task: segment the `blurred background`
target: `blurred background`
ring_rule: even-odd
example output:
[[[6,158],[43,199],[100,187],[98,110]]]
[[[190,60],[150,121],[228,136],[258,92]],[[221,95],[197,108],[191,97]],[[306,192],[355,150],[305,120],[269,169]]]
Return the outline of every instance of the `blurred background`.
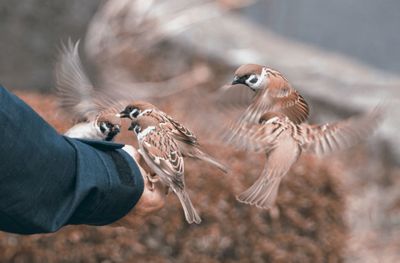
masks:
[[[394,0],[376,1],[258,0],[107,0],[67,1],[33,0],[11,1],[0,0],[0,83],[21,97],[62,133],[68,128],[68,116],[58,111],[55,96],[54,67],[61,41],[81,39],[80,52],[86,70],[97,88],[126,91],[151,101],[192,128],[209,151],[231,166],[233,172],[229,178],[196,162],[188,162],[186,174],[191,196],[203,219],[201,226],[190,226],[185,223],[176,198],[169,196],[168,204],[159,214],[139,221],[137,229],[129,230],[83,226],[66,227],[55,234],[24,236],[0,233],[0,262],[130,262],[134,261],[169,262],[400,262],[400,169],[400,142],[397,138],[400,125],[400,65],[399,2]],[[237,151],[212,138],[209,127],[216,127],[223,117],[214,101],[219,87],[230,81],[235,68],[243,63],[259,63],[280,70],[306,99],[311,107],[311,122],[328,122],[369,110],[385,100],[387,115],[377,134],[361,145],[322,159],[311,156],[303,156],[284,179],[278,197],[276,209],[264,211],[237,203],[234,196],[246,188],[259,176],[265,157]],[[119,141],[135,144],[130,134],[121,134]]]

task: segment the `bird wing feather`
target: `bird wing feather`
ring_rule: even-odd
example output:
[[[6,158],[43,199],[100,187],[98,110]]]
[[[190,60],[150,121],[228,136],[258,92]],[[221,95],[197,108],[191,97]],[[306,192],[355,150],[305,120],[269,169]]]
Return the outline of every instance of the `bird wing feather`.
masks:
[[[333,151],[340,150],[350,147],[362,141],[372,134],[377,127],[382,118],[383,111],[379,107],[368,113],[363,115],[350,118],[346,120],[322,125],[314,125],[312,126],[304,124],[298,127],[303,130],[301,138],[302,142],[302,147],[307,151],[320,155],[332,153]]]
[[[159,130],[148,132],[148,134],[141,140],[140,146],[144,155],[145,159],[150,167],[157,167],[157,169],[152,169],[156,171],[159,170],[164,174],[159,177],[161,177],[164,175],[168,178],[165,179],[182,190],[184,186],[183,180],[184,168],[184,163],[183,158],[176,144],[172,138],[166,133]]]
[[[99,110],[96,103],[93,102],[93,95],[94,91],[93,86],[83,69],[83,67],[78,53],[79,41],[77,41],[74,45],[70,39],[66,45],[62,44],[61,50],[59,55],[55,73],[56,75],[56,87],[60,106],[63,110],[71,115],[76,119],[88,119],[93,118],[93,115],[97,114]]]

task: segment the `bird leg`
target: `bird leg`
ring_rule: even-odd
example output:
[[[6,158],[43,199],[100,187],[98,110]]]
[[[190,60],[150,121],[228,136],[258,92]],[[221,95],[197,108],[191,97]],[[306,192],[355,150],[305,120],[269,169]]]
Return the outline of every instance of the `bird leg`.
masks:
[[[150,187],[149,186],[150,191],[154,191],[154,183],[158,182],[160,179],[158,175],[154,173],[148,173],[146,176],[148,182]]]

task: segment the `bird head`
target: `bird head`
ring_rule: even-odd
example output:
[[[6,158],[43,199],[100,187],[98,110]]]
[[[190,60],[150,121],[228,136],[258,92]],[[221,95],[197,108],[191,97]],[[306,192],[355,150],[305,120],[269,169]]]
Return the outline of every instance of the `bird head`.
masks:
[[[268,81],[268,74],[267,70],[268,69],[263,66],[255,64],[247,64],[240,66],[235,72],[233,82],[232,80],[232,85],[241,84],[248,86],[251,89],[255,91],[256,90],[263,89],[266,85]]]
[[[135,135],[138,135],[143,131],[144,131],[149,128],[158,126],[159,122],[157,119],[152,116],[145,115],[147,116],[140,116],[132,121],[130,127],[127,129],[133,131],[137,134]]]
[[[288,119],[287,116],[281,113],[277,112],[267,112],[262,115],[259,120],[259,124],[271,124],[275,123],[279,121],[283,121]]]
[[[114,116],[114,114],[105,114],[99,116],[96,121],[96,125],[100,131],[104,136],[106,141],[112,141],[117,134],[121,131],[121,123],[120,119]]]
[[[157,108],[153,105],[149,103],[142,101],[134,101],[126,106],[125,109],[118,114],[116,116],[120,118],[128,118],[132,119],[132,120],[137,118],[139,114],[148,109],[153,109]]]

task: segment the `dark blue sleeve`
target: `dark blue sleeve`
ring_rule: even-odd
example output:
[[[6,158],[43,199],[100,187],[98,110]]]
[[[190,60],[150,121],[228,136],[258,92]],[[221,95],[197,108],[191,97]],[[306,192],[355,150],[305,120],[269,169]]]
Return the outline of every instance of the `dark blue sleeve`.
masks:
[[[25,234],[53,232],[65,225],[72,224],[82,224],[103,225],[111,223],[126,215],[135,205],[141,196],[144,187],[143,180],[138,167],[134,160],[121,149],[122,145],[107,143],[84,141],[67,138],[59,134],[24,102],[0,86],[0,230]]]

